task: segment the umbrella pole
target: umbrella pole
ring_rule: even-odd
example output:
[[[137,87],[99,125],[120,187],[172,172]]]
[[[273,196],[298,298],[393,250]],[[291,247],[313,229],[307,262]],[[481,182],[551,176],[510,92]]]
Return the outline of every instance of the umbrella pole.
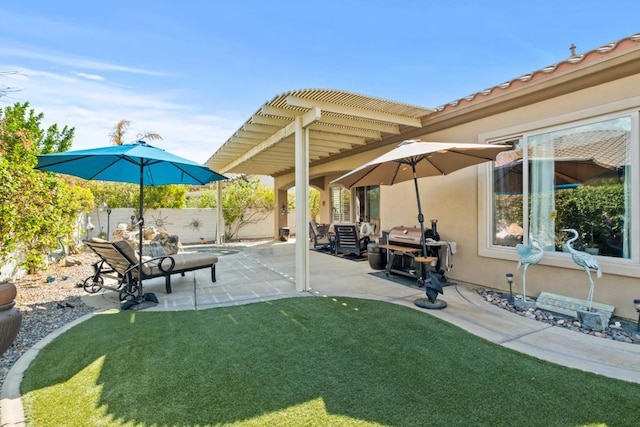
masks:
[[[139,216],[138,220],[139,234],[139,253],[138,276],[138,298],[142,298],[142,277],[143,271],[142,267],[143,243],[143,232],[144,220],[142,215],[144,186],[143,185],[144,159],[141,159],[140,164],[140,177],[139,200]]]
[[[425,238],[424,221],[424,217],[422,212],[417,177],[415,161],[410,164],[412,167],[414,183],[416,194],[418,209],[418,221],[420,225],[421,236],[422,254],[423,258],[427,256],[426,242]],[[426,283],[426,266],[423,264],[421,264],[421,276],[424,283]]]
[[[427,258],[427,250],[424,226],[424,218],[421,207],[415,162],[411,162],[418,208],[418,220],[420,224],[421,237],[422,253],[423,257]],[[447,303],[441,299],[437,299],[437,294],[432,303],[429,297],[427,298],[419,298],[414,301],[414,304],[421,308],[430,309],[441,309],[446,307]],[[428,278],[431,282],[427,284],[427,272],[429,271],[425,263],[420,263],[421,273],[421,279],[426,289],[427,296],[429,296],[429,291],[436,292],[442,293],[441,288],[440,291],[434,291],[433,286],[432,277]]]
[[[417,202],[418,212],[418,221],[420,225],[421,234],[422,256],[425,257],[427,256],[426,243],[424,236],[425,232],[424,231],[424,218],[421,207],[421,203],[420,199],[419,190],[417,179],[416,168],[415,163],[412,163],[413,176]]]

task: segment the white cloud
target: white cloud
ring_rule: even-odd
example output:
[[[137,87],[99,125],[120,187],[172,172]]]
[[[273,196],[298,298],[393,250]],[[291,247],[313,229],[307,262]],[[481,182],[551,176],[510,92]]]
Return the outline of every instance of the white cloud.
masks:
[[[100,81],[105,80],[105,78],[99,75],[93,74],[84,73],[80,72],[74,72],[73,74],[78,76],[79,77],[85,78],[91,80],[95,80]]]
[[[109,134],[117,122],[123,119],[131,121],[131,126],[127,133],[126,140],[134,141],[138,133],[153,132],[160,134],[164,139],[150,143],[173,153],[203,164],[242,124],[243,119],[220,117],[209,111],[202,111],[200,107],[184,102],[191,98],[180,90],[153,92],[111,83],[107,80],[91,79],[81,73],[60,74],[0,64],[0,69],[19,70],[17,74],[8,74],[3,77],[3,85],[21,89],[9,94],[0,101],[6,104],[28,101],[36,111],[44,113],[44,124],[70,125],[76,128],[73,149],[93,148],[109,144]]]
[[[85,58],[67,54],[63,52],[51,51],[44,52],[31,48],[20,48],[4,47],[0,46],[0,55],[6,58],[27,59],[45,62],[47,63],[68,66],[79,69],[97,70],[153,76],[165,76],[168,74],[153,70],[149,70],[133,67],[124,66],[90,58]]]

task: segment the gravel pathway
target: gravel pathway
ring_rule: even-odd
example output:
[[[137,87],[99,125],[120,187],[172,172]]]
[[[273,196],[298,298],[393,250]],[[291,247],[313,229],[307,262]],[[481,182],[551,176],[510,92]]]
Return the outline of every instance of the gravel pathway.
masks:
[[[73,266],[52,265],[47,270],[31,275],[26,275],[15,282],[17,290],[16,305],[22,314],[22,322],[19,333],[14,342],[0,357],[0,387],[2,387],[7,374],[15,362],[36,343],[60,327],[94,310],[82,302],[80,296],[87,294],[82,287],[76,287],[77,283],[82,281],[93,273],[93,264],[97,259],[97,255],[87,252],[69,256],[69,258],[81,263]],[[49,276],[56,278],[53,282],[46,282]]]

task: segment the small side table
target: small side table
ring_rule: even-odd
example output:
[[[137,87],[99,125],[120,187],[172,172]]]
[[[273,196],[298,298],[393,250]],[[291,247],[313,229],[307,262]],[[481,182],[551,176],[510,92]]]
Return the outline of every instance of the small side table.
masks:
[[[336,238],[336,234],[332,232],[327,232],[326,236],[330,243],[330,253],[332,254],[336,254],[337,252]]]

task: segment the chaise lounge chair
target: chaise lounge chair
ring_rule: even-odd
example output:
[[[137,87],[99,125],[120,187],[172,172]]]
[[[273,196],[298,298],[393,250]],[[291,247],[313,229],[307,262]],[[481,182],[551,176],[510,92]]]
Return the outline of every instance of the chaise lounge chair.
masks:
[[[120,301],[136,296],[138,289],[139,259],[138,255],[128,242],[124,241],[110,242],[95,238],[84,243],[100,257],[100,261],[94,265],[95,273],[84,281],[84,289],[90,293],[95,293],[103,287],[119,291]],[[179,274],[184,276],[186,272],[206,268],[211,268],[211,281],[216,282],[216,265],[218,257],[208,254],[179,253],[170,256],[166,255],[148,259],[143,258],[142,265],[142,280],[160,277],[164,277],[166,293],[171,294],[171,274]],[[104,276],[116,279],[119,283],[115,289],[104,285]],[[110,272],[116,274],[110,276]]]
[[[352,254],[358,257],[362,256],[363,252],[366,252],[369,241],[369,237],[367,236],[361,237],[359,233],[358,228],[355,224],[334,224],[334,227],[336,235],[336,253],[348,254]]]

